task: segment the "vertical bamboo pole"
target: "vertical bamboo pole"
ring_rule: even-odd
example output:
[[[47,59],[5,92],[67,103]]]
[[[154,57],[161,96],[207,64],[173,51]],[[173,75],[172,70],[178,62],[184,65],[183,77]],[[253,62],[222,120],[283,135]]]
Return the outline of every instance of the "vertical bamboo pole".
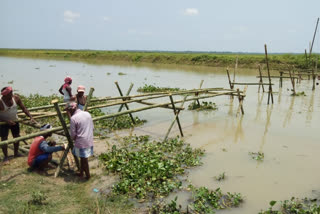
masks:
[[[227,69],[227,74],[229,82],[230,88],[231,89],[233,89],[233,84],[231,82],[230,76],[228,68]]]
[[[177,113],[174,102],[172,96],[172,94],[169,95],[169,96],[172,106],[173,110],[175,115],[177,115]],[[180,122],[178,115],[176,121],[177,119],[177,121],[181,136],[183,137],[184,136],[182,130]]]
[[[204,81],[205,80],[201,80],[200,84],[199,89],[201,89],[202,85]],[[199,94],[197,91],[195,94],[196,98]],[[199,106],[200,106],[200,103],[198,99],[196,100]]]
[[[305,52],[306,64],[306,68],[308,68],[308,63],[309,65],[308,61],[308,58],[307,51],[305,48]]]
[[[313,85],[312,90],[315,90],[315,79],[314,68],[312,68],[312,73]]]
[[[236,73],[238,66],[238,57],[237,55],[236,60],[235,67],[233,75],[233,83],[235,83],[235,79]]]
[[[282,88],[282,84],[283,78],[282,79],[283,73],[284,72],[280,71],[280,78],[279,87]]]
[[[180,112],[180,110],[178,110],[177,114],[176,114],[174,119],[170,125],[165,136],[164,140],[162,141],[166,141],[171,130],[174,124],[177,119]],[[182,101],[181,108],[182,108],[188,95],[187,94],[184,98],[183,103]]]
[[[73,142],[69,133],[68,129],[61,112],[59,107],[58,104],[58,100],[52,100],[52,102],[50,103],[54,104],[55,110],[56,108],[57,114],[58,116],[64,131],[67,139],[68,141],[68,145],[63,154],[60,160],[60,162],[57,168],[55,173],[55,177],[57,177],[59,174],[61,168],[62,168],[65,158],[66,158],[69,151],[69,150],[73,148]],[[75,160],[78,170],[80,169],[79,165],[79,161],[77,157],[75,155]]]
[[[85,105],[83,110],[86,111],[91,100],[93,92],[94,92],[94,88],[92,87],[91,87],[88,95],[86,101]]]
[[[268,60],[267,46],[265,43],[264,48],[265,46],[265,51],[266,61],[268,74],[269,82],[269,86],[268,101],[268,105],[269,103],[269,101],[271,95],[272,104],[274,103],[273,98],[272,88],[271,81],[270,72]]]
[[[131,83],[129,88],[126,94],[126,96],[130,96],[129,95],[132,89],[133,85],[133,83]],[[114,126],[117,119],[117,117],[114,118],[111,128],[112,127]],[[124,105],[125,104],[121,104],[121,105],[118,110],[119,113],[122,109]],[[124,102],[126,99],[123,99]]]
[[[123,96],[123,94],[117,81],[115,83],[120,95]],[[131,113],[129,113],[131,119],[133,123],[134,125],[135,123],[135,121]],[[127,110],[129,110],[129,108],[126,102],[125,104],[124,104]],[[125,98],[124,98],[121,100],[125,101]]]
[[[259,66],[259,72],[260,78],[259,83],[261,83],[261,85],[259,85],[258,92],[259,94],[260,90],[260,86],[261,88],[262,86],[263,92],[265,92],[264,88],[262,75],[260,63]]]
[[[295,83],[291,73],[291,70],[289,70],[289,73],[292,85],[293,89],[293,95],[297,94],[296,93],[295,88]]]
[[[238,99],[239,101],[239,106],[237,111],[236,116],[240,113],[240,109],[243,116],[244,115],[243,102],[244,97],[248,86],[246,85],[243,91],[243,95],[241,95],[239,89],[237,88]]]

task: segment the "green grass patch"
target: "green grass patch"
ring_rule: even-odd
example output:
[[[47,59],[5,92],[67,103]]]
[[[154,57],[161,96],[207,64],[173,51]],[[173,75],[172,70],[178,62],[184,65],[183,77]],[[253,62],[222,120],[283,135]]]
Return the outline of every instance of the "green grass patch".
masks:
[[[146,83],[143,87],[139,87],[137,90],[137,92],[145,93],[156,92],[171,92],[183,90],[179,88],[160,87],[152,85],[147,85]]]
[[[195,101],[191,103],[188,106],[188,110],[204,111],[213,110],[218,110],[218,108],[215,103],[211,102],[202,101],[202,102],[199,106],[198,102]]]

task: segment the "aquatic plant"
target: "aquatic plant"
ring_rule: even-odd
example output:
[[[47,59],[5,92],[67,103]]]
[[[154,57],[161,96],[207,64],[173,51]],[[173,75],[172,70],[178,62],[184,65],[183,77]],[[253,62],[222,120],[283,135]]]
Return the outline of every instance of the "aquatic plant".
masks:
[[[216,179],[214,180],[220,181],[225,179],[225,172],[224,172],[220,174],[219,175],[214,177]]]
[[[291,96],[306,96],[305,92],[303,91],[301,92],[299,92],[291,94]]]
[[[249,152],[249,156],[250,154],[253,160],[254,159],[258,161],[263,161],[264,159],[264,153],[262,152]]]
[[[261,214],[316,214],[320,213],[320,208],[319,201],[317,204],[317,199],[309,199],[307,198],[301,199],[293,197],[289,200],[280,201],[280,206],[279,210],[273,210],[274,205],[278,202],[276,201],[270,201],[268,210],[264,211],[263,210],[258,213]]]
[[[161,87],[160,87],[152,85],[147,85],[146,83],[143,87],[139,87],[137,90],[137,92],[147,93],[152,92],[162,92],[179,91],[183,89],[178,88]]]
[[[202,102],[199,106],[198,102],[195,101],[193,102],[188,105],[188,110],[204,111],[207,110],[217,110],[218,108],[215,103],[211,102],[202,101]]]
[[[184,143],[180,138],[169,139],[169,140],[163,142],[157,141],[150,141],[148,137],[140,137],[134,136],[132,137],[123,138],[121,143],[122,147],[118,149],[115,144],[110,152],[104,153],[99,156],[100,161],[104,164],[108,172],[116,173],[120,175],[120,181],[113,186],[113,192],[123,194],[131,195],[140,199],[146,199],[150,197],[154,198],[155,197],[166,196],[175,189],[181,187],[182,182],[179,180],[178,175],[183,175],[186,168],[199,165],[201,164],[200,157],[204,154],[202,150],[198,149],[192,149],[189,144]]]
[[[121,76],[122,75],[128,75],[126,73],[120,72],[117,74]]]

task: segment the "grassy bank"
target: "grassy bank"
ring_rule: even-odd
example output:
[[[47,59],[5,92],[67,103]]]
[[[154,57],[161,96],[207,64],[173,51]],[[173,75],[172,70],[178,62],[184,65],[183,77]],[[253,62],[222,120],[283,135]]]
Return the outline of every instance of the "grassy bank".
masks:
[[[237,56],[239,60],[238,67],[241,68],[256,68],[260,64],[265,64],[265,54],[238,54],[232,53],[228,54],[218,53],[183,53],[161,52],[143,52],[111,51],[74,50],[34,50],[30,49],[26,50],[20,49],[0,49],[0,56],[27,57],[31,57],[49,59],[79,60],[94,63],[109,63],[113,61],[125,62],[137,64],[143,63],[160,64],[192,65],[199,66],[224,67],[234,67]],[[272,69],[286,69],[293,66],[303,69],[308,67],[305,56],[304,54],[269,54],[269,64]],[[313,56],[314,59],[319,56],[319,54]]]

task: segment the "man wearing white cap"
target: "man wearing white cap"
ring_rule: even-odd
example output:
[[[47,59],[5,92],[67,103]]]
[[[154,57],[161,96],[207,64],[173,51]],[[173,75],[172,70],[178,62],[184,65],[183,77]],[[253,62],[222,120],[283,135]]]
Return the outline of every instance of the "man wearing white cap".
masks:
[[[48,133],[41,136],[36,137],[30,147],[28,158],[28,165],[29,165],[31,169],[38,169],[42,170],[48,167],[48,163],[52,160],[52,153],[54,152],[61,151],[65,149],[64,146],[54,146],[57,144],[53,141],[51,142],[47,142],[46,139],[52,135],[52,133]],[[43,131],[51,129],[53,127],[49,124],[44,124],[40,129],[40,131]]]
[[[85,88],[84,86],[80,85],[79,85],[77,89],[76,100],[78,107],[77,105],[78,109],[79,109],[83,110],[86,102],[86,96],[84,96]]]

